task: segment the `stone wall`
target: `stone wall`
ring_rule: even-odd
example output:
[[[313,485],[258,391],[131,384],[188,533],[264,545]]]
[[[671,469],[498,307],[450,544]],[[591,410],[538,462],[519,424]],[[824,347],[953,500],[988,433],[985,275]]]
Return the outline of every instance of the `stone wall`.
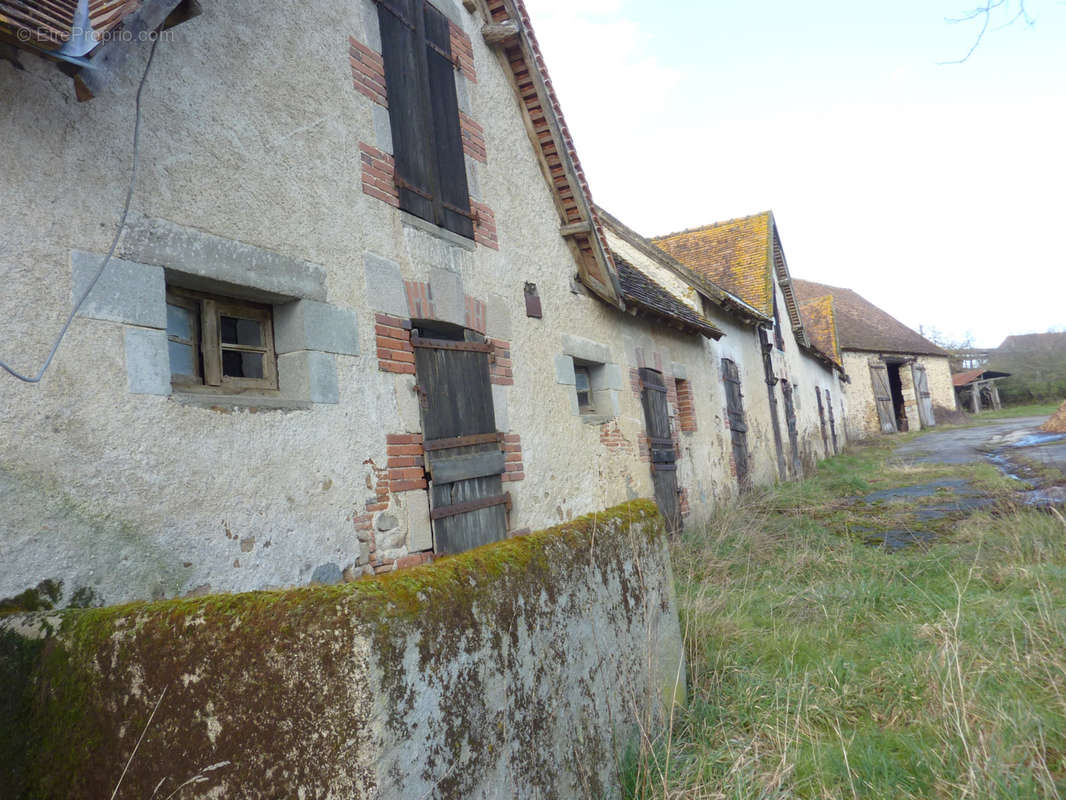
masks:
[[[167,796],[189,780],[180,797],[519,798],[608,796],[617,793],[620,759],[639,723],[655,726],[684,690],[680,634],[662,522],[651,502],[637,501],[549,530],[500,542],[423,567],[340,586],[218,596],[9,618],[0,623],[0,796],[97,800],[110,795],[121,779],[119,798]]]
[[[846,389],[848,409],[847,424],[848,434],[853,438],[864,438],[880,434],[881,430],[874,397],[869,365],[871,360],[883,357],[910,358],[925,366],[934,406],[955,410],[956,404],[948,357],[938,356],[916,356],[912,354],[885,352],[845,351],[843,355],[845,368],[851,380]],[[901,385],[905,408],[910,430],[919,430],[921,426],[918,410],[911,367],[906,365],[900,369]]]

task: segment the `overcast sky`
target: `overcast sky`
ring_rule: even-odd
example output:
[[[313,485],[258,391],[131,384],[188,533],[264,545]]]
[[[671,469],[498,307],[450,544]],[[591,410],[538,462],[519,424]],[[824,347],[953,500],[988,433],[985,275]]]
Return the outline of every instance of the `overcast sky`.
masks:
[[[956,339],[972,331],[978,346],[996,346],[1007,334],[1066,329],[1066,232],[1062,231],[1066,189],[1066,2],[1027,0],[1036,24],[990,31],[969,61],[960,65],[939,64],[965,55],[977,32],[976,24],[948,24],[945,19],[968,11],[978,0],[898,0],[892,2],[745,0],[650,3],[645,0],[526,0],[595,200],[640,233],[649,236],[773,209],[793,276],[853,288],[907,324],[931,326]]]

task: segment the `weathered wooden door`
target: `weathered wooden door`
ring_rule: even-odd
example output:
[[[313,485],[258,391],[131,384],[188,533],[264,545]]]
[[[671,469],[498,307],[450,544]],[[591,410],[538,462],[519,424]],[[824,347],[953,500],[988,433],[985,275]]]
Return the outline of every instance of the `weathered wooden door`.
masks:
[[[742,491],[750,488],[749,461],[747,438],[748,428],[744,411],[740,377],[735,363],[728,359],[722,359],[722,375],[725,389],[729,422],[731,433],[732,453],[739,485]]]
[[[775,387],[778,382],[773,370],[772,357],[773,346],[770,342],[766,329],[760,327],[759,334],[761,343],[764,368],[765,381],[767,386],[771,425],[773,434],[779,475],[781,480],[786,481],[788,477],[779,419]]]
[[[823,446],[827,455],[830,453],[827,427],[824,404],[822,398],[821,390],[816,387],[816,394],[820,423],[821,436],[823,440]]]
[[[681,523],[679,490],[677,478],[677,455],[671,434],[667,401],[667,392],[662,374],[655,370],[642,367],[639,371],[642,393],[642,402],[651,457],[651,466],[655,500],[670,532],[680,531]]]
[[[785,407],[786,423],[791,452],[791,466],[793,477],[800,477],[802,473],[802,463],[799,451],[798,432],[798,426],[795,408],[793,389],[789,380],[782,379],[781,384]]]
[[[887,366],[883,363],[871,362],[870,367],[874,398],[881,427],[883,433],[893,433],[897,432],[894,408],[887,370]]]
[[[411,339],[415,355],[418,394],[421,400],[424,444],[429,481],[430,509],[435,551],[439,553],[457,553],[506,537],[510,495],[501,490],[505,459],[501,444],[502,436],[496,429],[489,373],[489,360],[492,347],[478,334],[467,331],[463,340],[425,338],[416,331]]]
[[[834,455],[839,453],[837,433],[835,423],[835,416],[832,401],[832,397],[829,389],[825,389],[825,394],[826,404],[828,411],[829,423],[831,432],[833,451]]]
[[[919,418],[923,428],[932,427],[936,425],[932,401],[932,397],[928,382],[928,377],[924,365],[914,363],[912,367],[912,374],[918,406]]]

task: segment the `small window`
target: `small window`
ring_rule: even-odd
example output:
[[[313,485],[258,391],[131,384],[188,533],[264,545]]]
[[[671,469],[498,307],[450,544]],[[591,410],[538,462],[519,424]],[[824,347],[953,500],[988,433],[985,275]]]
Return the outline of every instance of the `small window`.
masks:
[[[595,413],[595,408],[593,403],[589,368],[585,366],[575,366],[575,385],[577,396],[579,409],[581,414],[591,414]]]
[[[167,336],[173,387],[184,390],[209,390],[213,392],[237,393],[249,390],[274,390],[278,388],[276,358],[273,345],[272,310],[270,306],[208,295],[170,287],[167,291]]]

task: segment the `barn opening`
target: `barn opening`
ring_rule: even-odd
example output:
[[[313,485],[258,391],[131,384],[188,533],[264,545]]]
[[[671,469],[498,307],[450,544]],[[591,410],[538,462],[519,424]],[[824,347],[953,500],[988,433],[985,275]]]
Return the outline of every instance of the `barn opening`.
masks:
[[[902,389],[902,380],[900,368],[906,362],[900,361],[893,361],[886,359],[886,363],[893,410],[897,428],[901,433],[909,430]]]

